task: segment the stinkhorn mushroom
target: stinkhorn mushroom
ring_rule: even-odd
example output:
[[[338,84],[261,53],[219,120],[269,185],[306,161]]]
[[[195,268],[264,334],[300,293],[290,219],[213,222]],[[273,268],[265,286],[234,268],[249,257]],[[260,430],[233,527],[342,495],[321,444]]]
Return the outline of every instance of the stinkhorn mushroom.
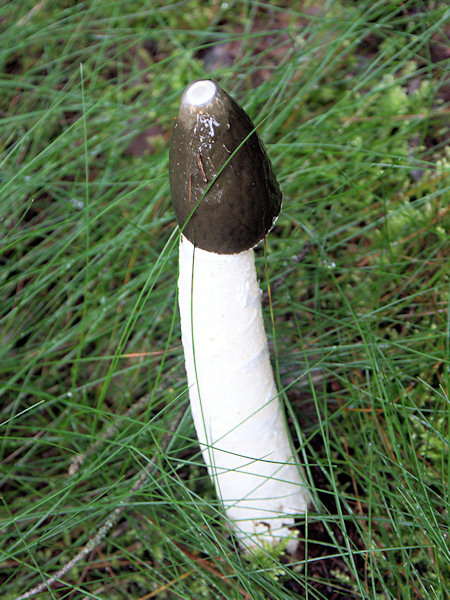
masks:
[[[211,80],[200,80],[189,85],[183,93],[170,144],[170,181],[173,204],[177,220],[182,232],[179,251],[179,302],[182,338],[192,414],[203,456],[219,497],[243,547],[249,549],[286,540],[287,551],[292,551],[296,543],[292,529],[295,515],[306,512],[309,496],[306,483],[292,447],[270,361],[261,308],[261,293],[257,280],[253,247],[257,245],[271,229],[281,209],[281,192],[269,160],[253,124],[245,112],[221,87]]]

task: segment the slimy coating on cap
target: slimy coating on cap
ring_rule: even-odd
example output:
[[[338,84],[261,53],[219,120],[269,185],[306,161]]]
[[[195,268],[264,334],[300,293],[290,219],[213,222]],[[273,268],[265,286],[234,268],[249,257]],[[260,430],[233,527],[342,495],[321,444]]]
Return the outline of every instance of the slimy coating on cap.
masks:
[[[208,251],[223,254],[237,253],[250,249],[260,242],[272,227],[280,211],[282,195],[263,145],[248,115],[221,87],[211,80],[199,80],[189,85],[182,95],[178,117],[174,126],[170,148],[169,168],[172,199],[177,221],[184,234],[195,246]]]

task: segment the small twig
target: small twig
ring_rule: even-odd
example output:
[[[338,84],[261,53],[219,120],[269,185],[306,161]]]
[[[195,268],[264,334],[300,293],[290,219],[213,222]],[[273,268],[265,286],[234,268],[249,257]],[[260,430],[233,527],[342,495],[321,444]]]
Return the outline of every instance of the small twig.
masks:
[[[72,458],[68,473],[71,477],[79,470],[85,459],[96,451],[103,441],[112,437],[116,432],[118,427],[116,423],[114,423],[108,427],[101,437],[92,444],[87,451]],[[149,399],[149,395],[144,395],[128,409],[122,419],[130,417],[134,413],[135,413],[147,403]]]
[[[33,15],[44,7],[48,0],[41,0],[41,1],[34,5],[22,18],[17,21],[17,26],[21,26],[23,25],[33,17]]]
[[[45,434],[45,430],[41,430],[34,435],[30,438],[21,446],[14,451],[9,455],[3,459],[2,463],[6,464],[16,459],[19,454],[20,454],[29,447],[37,440]]]
[[[98,530],[96,534],[90,537],[84,547],[79,551],[77,555],[68,562],[54,575],[25,593],[17,597],[16,600],[25,600],[49,588],[59,580],[88,554],[96,548],[102,541],[108,533],[118,522],[126,506],[126,502],[122,502],[120,506],[116,507]],[[177,429],[180,424],[186,409],[180,410],[180,412],[167,433],[163,436],[157,453],[151,458],[146,466],[141,471],[131,489],[127,501],[141,488],[142,488],[147,480],[150,473],[150,468],[155,466],[157,458],[168,446],[173,434]]]
[[[205,173],[201,157],[200,152],[197,152],[197,161],[199,168],[201,172],[204,183],[207,183],[208,181],[208,180]]]

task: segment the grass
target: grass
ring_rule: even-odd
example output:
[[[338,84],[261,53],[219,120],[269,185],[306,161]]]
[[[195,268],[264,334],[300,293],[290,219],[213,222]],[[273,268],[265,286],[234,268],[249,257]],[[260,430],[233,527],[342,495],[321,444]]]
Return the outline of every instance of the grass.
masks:
[[[1,439],[0,578],[3,599],[17,598],[57,573],[90,542],[81,560],[33,598],[106,598],[110,600],[160,598],[444,598],[450,578],[448,532],[448,244],[449,156],[445,138],[449,113],[445,29],[449,16],[444,2],[306,2],[184,2],[26,2],[0,6],[1,113],[0,204],[2,238],[0,262],[1,309],[0,318]],[[263,307],[270,337],[277,340],[274,361],[300,458],[310,477],[316,509],[300,522],[300,547],[290,560],[272,551],[248,560],[229,535],[201,459],[189,414],[176,299],[178,235],[168,187],[168,141],[180,94],[191,79],[214,77],[242,104],[260,129],[284,193],[283,210],[266,248],[272,294]],[[264,287],[264,251],[258,249],[257,264]]]

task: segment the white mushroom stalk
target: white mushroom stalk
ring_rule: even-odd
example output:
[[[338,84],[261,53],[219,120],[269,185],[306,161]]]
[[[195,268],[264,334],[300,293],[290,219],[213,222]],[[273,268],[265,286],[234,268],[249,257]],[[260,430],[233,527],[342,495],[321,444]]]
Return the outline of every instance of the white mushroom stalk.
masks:
[[[196,81],[184,91],[171,145],[170,168],[172,196],[178,221],[185,234],[181,236],[178,286],[182,336],[192,413],[204,460],[229,520],[243,547],[249,549],[285,540],[288,552],[296,547],[294,516],[306,512],[309,499],[308,489],[292,446],[271,366],[261,307],[261,293],[257,280],[253,248],[271,228],[280,210],[281,194],[266,154],[250,120],[242,109],[213,81]]]

